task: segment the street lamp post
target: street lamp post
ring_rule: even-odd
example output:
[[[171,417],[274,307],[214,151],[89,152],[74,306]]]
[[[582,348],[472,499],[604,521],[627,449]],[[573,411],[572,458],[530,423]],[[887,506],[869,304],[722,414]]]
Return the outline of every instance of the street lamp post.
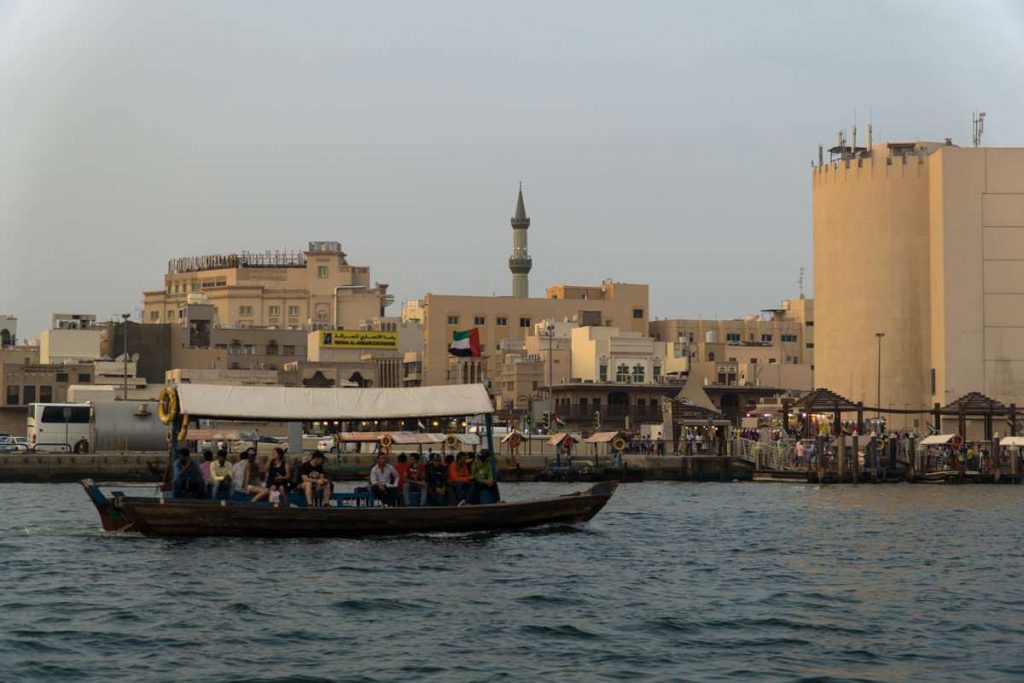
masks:
[[[128,400],[128,328],[127,324],[130,317],[130,313],[123,313],[121,315],[123,322],[123,399]]]
[[[885,335],[885,332],[876,332],[875,334],[877,341],[877,383],[876,388],[877,392],[876,397],[876,423],[876,429],[880,429],[881,386],[881,368],[882,340]]]

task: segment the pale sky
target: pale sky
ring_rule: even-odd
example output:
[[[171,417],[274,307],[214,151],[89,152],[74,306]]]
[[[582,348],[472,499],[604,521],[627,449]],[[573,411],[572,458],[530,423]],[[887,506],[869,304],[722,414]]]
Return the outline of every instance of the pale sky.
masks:
[[[810,165],[819,143],[833,144],[837,129],[873,121],[876,141],[951,138],[970,145],[972,111],[987,111],[985,145],[1024,146],[1024,5],[1013,2],[503,2],[183,2],[0,0],[0,313],[19,316],[19,337],[35,337],[55,312],[96,313],[101,319],[141,308],[141,291],[161,288],[167,260],[182,255],[304,248],[308,240],[339,240],[353,264],[370,266],[373,280],[389,283],[399,302],[427,293],[510,294],[511,217],[520,180],[530,217],[531,293],[539,296],[550,283],[647,282],[653,316],[741,316],[796,295],[799,267],[811,268]]]

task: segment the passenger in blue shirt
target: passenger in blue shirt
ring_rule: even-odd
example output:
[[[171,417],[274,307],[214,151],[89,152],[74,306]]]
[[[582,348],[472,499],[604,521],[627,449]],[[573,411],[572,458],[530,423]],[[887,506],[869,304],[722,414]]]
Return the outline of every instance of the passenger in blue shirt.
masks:
[[[204,479],[199,467],[191,459],[188,448],[180,448],[178,452],[178,457],[173,466],[173,495],[177,498],[199,498],[203,496],[205,489]]]

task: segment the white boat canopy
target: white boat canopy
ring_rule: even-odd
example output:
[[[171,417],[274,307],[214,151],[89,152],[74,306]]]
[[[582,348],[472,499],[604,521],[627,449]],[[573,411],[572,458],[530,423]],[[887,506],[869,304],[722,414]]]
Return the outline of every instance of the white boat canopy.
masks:
[[[355,420],[477,415],[493,413],[493,407],[484,385],[476,384],[404,388],[315,388],[178,384],[177,389],[181,411],[193,418],[281,421],[293,421],[327,419],[336,420]]]
[[[951,442],[955,435],[956,434],[937,434],[928,436],[921,440],[919,445],[925,446],[932,445],[943,445]]]
[[[1024,446],[1024,436],[1005,436],[999,442],[1001,446],[1015,447],[1019,447]]]

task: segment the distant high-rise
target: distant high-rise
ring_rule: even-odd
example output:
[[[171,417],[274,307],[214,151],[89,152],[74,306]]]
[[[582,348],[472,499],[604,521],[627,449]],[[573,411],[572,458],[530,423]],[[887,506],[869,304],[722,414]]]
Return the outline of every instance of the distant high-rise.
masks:
[[[509,259],[509,267],[512,273],[512,296],[518,298],[527,298],[529,294],[528,274],[532,268],[532,259],[527,252],[527,230],[530,225],[530,219],[526,216],[521,184],[520,184],[515,213],[511,221],[514,236],[513,241],[513,252]]]

